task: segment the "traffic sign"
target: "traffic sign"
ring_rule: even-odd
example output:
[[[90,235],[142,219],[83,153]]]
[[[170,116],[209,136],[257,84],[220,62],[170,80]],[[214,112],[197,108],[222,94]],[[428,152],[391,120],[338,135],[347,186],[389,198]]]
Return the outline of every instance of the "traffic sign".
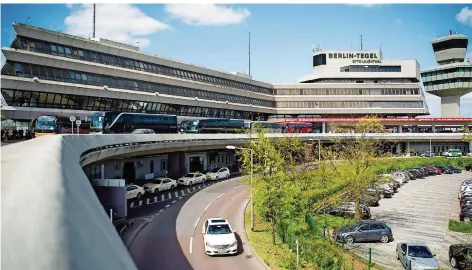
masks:
[[[75,116],[70,116],[70,121],[73,122],[77,119],[76,118]]]
[[[76,120],[76,122],[75,122],[77,126],[81,125],[81,120]]]

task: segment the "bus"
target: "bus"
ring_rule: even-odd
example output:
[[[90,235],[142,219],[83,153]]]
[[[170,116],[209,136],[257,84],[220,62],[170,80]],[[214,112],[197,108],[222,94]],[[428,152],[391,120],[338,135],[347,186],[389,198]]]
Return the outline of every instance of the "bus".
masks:
[[[198,128],[199,120],[182,120],[181,123],[180,128],[180,132],[185,133],[198,133]]]
[[[251,122],[251,129],[253,130],[256,128],[260,128],[267,129],[269,133],[282,133],[283,129],[283,125],[279,123],[270,122],[266,121],[255,121]]]
[[[197,129],[199,133],[243,133],[246,129],[250,128],[250,121],[245,120],[231,119],[202,119],[198,121]]]
[[[65,116],[53,115],[51,116],[40,116],[33,120],[32,123],[34,126],[33,133],[34,131],[34,137],[38,137],[46,135],[63,134],[72,134],[72,123],[69,117]],[[79,134],[90,134],[90,122],[85,121],[81,123],[79,130]],[[77,127],[78,126],[74,125],[74,134],[77,134]]]
[[[313,133],[314,131],[313,124],[311,123],[307,123],[299,122],[301,123],[295,122],[287,122],[285,123],[284,124],[284,133]]]
[[[151,129],[156,133],[178,133],[177,119],[177,115],[150,114],[140,113],[110,112],[106,112],[101,116],[96,117],[97,121],[101,119],[102,123],[96,122],[93,124],[95,132],[100,132],[99,128],[101,124],[101,132],[105,134],[109,134],[130,133],[137,129]],[[94,119],[93,115],[91,119]]]

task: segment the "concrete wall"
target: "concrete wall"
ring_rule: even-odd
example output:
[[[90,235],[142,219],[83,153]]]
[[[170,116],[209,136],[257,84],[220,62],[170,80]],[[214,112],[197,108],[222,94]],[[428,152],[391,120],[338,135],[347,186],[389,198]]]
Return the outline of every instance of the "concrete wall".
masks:
[[[166,170],[168,170],[168,159],[167,155],[158,155],[160,156],[150,157],[134,158],[123,160],[124,159],[107,161],[103,163],[105,167],[105,178],[108,179],[123,178],[123,162],[132,162],[135,164],[136,174],[136,179],[144,179],[145,175],[151,173],[151,162],[154,162],[154,176],[157,177],[166,176]],[[166,168],[162,168],[162,164],[166,166]],[[164,160],[165,164],[162,163]],[[142,162],[142,165],[139,163]]]

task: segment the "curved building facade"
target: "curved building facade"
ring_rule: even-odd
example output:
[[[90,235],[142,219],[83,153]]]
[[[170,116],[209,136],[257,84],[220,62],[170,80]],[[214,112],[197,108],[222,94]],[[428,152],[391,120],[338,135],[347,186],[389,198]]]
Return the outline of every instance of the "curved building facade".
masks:
[[[419,67],[415,60],[382,60],[380,51],[317,51],[313,57],[314,73],[302,78],[299,83],[277,85],[255,80],[249,76],[218,71],[141,52],[139,48],[107,40],[86,39],[14,22],[13,27],[16,32],[16,38],[10,46],[1,49],[7,61],[2,68],[2,110],[6,118],[18,120],[28,120],[41,115],[53,114],[84,117],[98,111],[119,111],[170,114],[199,117],[229,118],[259,120],[275,117],[297,117],[301,115],[340,116],[355,116],[373,114],[381,116],[414,116],[428,114],[422,90],[419,85]]]

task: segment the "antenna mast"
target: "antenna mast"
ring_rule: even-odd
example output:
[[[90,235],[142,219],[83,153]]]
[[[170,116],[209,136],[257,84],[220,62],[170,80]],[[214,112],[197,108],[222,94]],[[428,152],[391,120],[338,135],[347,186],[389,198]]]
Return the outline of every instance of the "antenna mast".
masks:
[[[362,33],[360,36],[360,48],[362,52],[363,49],[363,44]]]
[[[96,4],[93,4],[93,38],[95,38],[95,31],[96,19],[95,21],[96,15]]]
[[[251,76],[251,34],[249,31],[249,37],[248,50],[249,48],[248,52],[248,56],[249,72],[249,76]]]

